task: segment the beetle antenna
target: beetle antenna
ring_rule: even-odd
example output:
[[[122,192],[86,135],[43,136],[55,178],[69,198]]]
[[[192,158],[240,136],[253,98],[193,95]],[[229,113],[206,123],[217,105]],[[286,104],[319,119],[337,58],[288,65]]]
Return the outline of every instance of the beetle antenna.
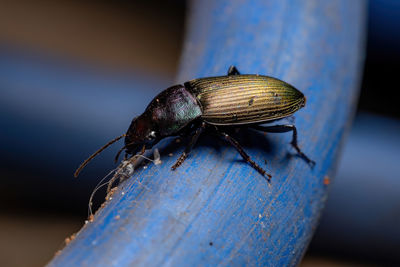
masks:
[[[95,157],[112,144],[116,142],[122,138],[126,136],[126,134],[124,134],[112,140],[98,150],[94,153],[80,165],[76,171],[75,170],[74,177],[77,177],[83,168]]]

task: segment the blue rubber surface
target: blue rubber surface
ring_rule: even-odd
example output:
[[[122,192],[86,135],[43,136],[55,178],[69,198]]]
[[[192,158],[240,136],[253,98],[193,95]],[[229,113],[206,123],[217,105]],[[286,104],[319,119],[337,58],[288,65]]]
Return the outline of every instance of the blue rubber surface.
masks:
[[[349,127],[357,98],[364,39],[365,1],[332,1],[224,1],[192,1],[188,24],[188,31],[178,81],[183,82],[191,78],[225,74],[229,66],[235,64],[242,73],[255,73],[273,76],[291,83],[307,96],[307,106],[296,114],[296,124],[299,131],[299,144],[307,154],[318,163],[313,170],[297,156],[289,145],[291,134],[270,134],[266,136],[253,131],[242,131],[236,136],[252,158],[266,168],[273,176],[270,184],[242,160],[234,149],[212,137],[203,136],[184,164],[173,173],[170,168],[184,147],[168,139],[159,144],[163,163],[157,166],[150,164],[134,173],[133,177],[120,186],[106,206],[96,214],[93,222],[86,225],[69,245],[51,262],[49,266],[182,266],[215,265],[229,266],[252,265],[285,266],[299,263],[315,229],[328,189],[324,182],[326,176],[332,178],[343,139]]]

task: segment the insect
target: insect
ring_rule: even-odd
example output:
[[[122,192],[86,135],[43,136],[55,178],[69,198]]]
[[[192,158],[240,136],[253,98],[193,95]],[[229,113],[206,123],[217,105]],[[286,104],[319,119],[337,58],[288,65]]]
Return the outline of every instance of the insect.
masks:
[[[259,75],[241,75],[235,66],[231,66],[226,76],[210,77],[196,79],[186,82],[182,85],[175,85],[163,91],[152,100],[142,115],[133,119],[126,133],[114,139],[101,148],[81,164],[74,174],[76,178],[79,173],[88,162],[110,145],[125,137],[125,146],[117,153],[116,160],[124,149],[126,155],[142,155],[165,137],[191,134],[191,138],[183,152],[172,167],[173,171],[182,164],[203,132],[208,129],[212,130],[234,147],[248,164],[269,180],[272,176],[251,159],[238,142],[228,134],[230,129],[240,127],[250,127],[260,131],[275,133],[292,132],[292,139],[291,144],[301,158],[312,166],[316,164],[302,152],[297,143],[297,128],[291,124],[264,126],[260,125],[290,116],[301,108],[305,106],[306,98],[301,92],[286,82],[271,77]]]

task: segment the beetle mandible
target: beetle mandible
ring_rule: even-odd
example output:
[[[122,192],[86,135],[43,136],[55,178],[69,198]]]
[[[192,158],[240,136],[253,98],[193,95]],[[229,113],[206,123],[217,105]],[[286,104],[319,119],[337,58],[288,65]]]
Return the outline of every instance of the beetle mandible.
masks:
[[[77,177],[79,173],[88,162],[110,145],[125,137],[125,146],[117,153],[116,161],[121,151],[125,150],[126,155],[144,154],[146,150],[151,148],[162,139],[169,136],[183,135],[189,132],[192,136],[184,151],[171,168],[174,170],[182,164],[205,129],[212,129],[235,148],[243,158],[249,164],[269,181],[271,177],[266,171],[253,161],[236,140],[228,134],[226,130],[233,127],[250,127],[264,132],[279,133],[292,131],[292,138],[291,145],[306,162],[312,166],[316,163],[306,156],[299,147],[297,141],[297,128],[291,124],[267,126],[260,125],[290,116],[301,108],[305,106],[306,98],[301,92],[288,83],[272,77],[260,75],[241,75],[235,66],[231,66],[226,76],[200,78],[188,81],[183,84],[170,87],[163,91],[152,100],[142,115],[133,119],[126,133],[116,138],[108,143],[83,162],[73,175]]]

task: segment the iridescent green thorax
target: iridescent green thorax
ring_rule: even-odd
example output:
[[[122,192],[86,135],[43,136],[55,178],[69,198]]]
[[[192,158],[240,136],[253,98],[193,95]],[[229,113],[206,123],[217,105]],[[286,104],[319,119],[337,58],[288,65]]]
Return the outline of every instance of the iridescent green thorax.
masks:
[[[180,85],[171,87],[159,94],[149,105],[145,112],[146,113],[150,113],[152,122],[158,133],[162,136],[167,136],[175,134],[189,123],[199,117],[202,113],[198,103],[191,93],[186,90],[184,86]]]
[[[289,116],[304,106],[305,100],[304,95],[298,90],[289,84],[280,80],[271,77],[258,75],[233,75],[229,76],[225,76],[202,78],[189,81],[184,85],[194,94],[201,105],[203,114],[201,116],[203,120],[211,124],[220,125],[224,125],[257,123],[274,120]]]

